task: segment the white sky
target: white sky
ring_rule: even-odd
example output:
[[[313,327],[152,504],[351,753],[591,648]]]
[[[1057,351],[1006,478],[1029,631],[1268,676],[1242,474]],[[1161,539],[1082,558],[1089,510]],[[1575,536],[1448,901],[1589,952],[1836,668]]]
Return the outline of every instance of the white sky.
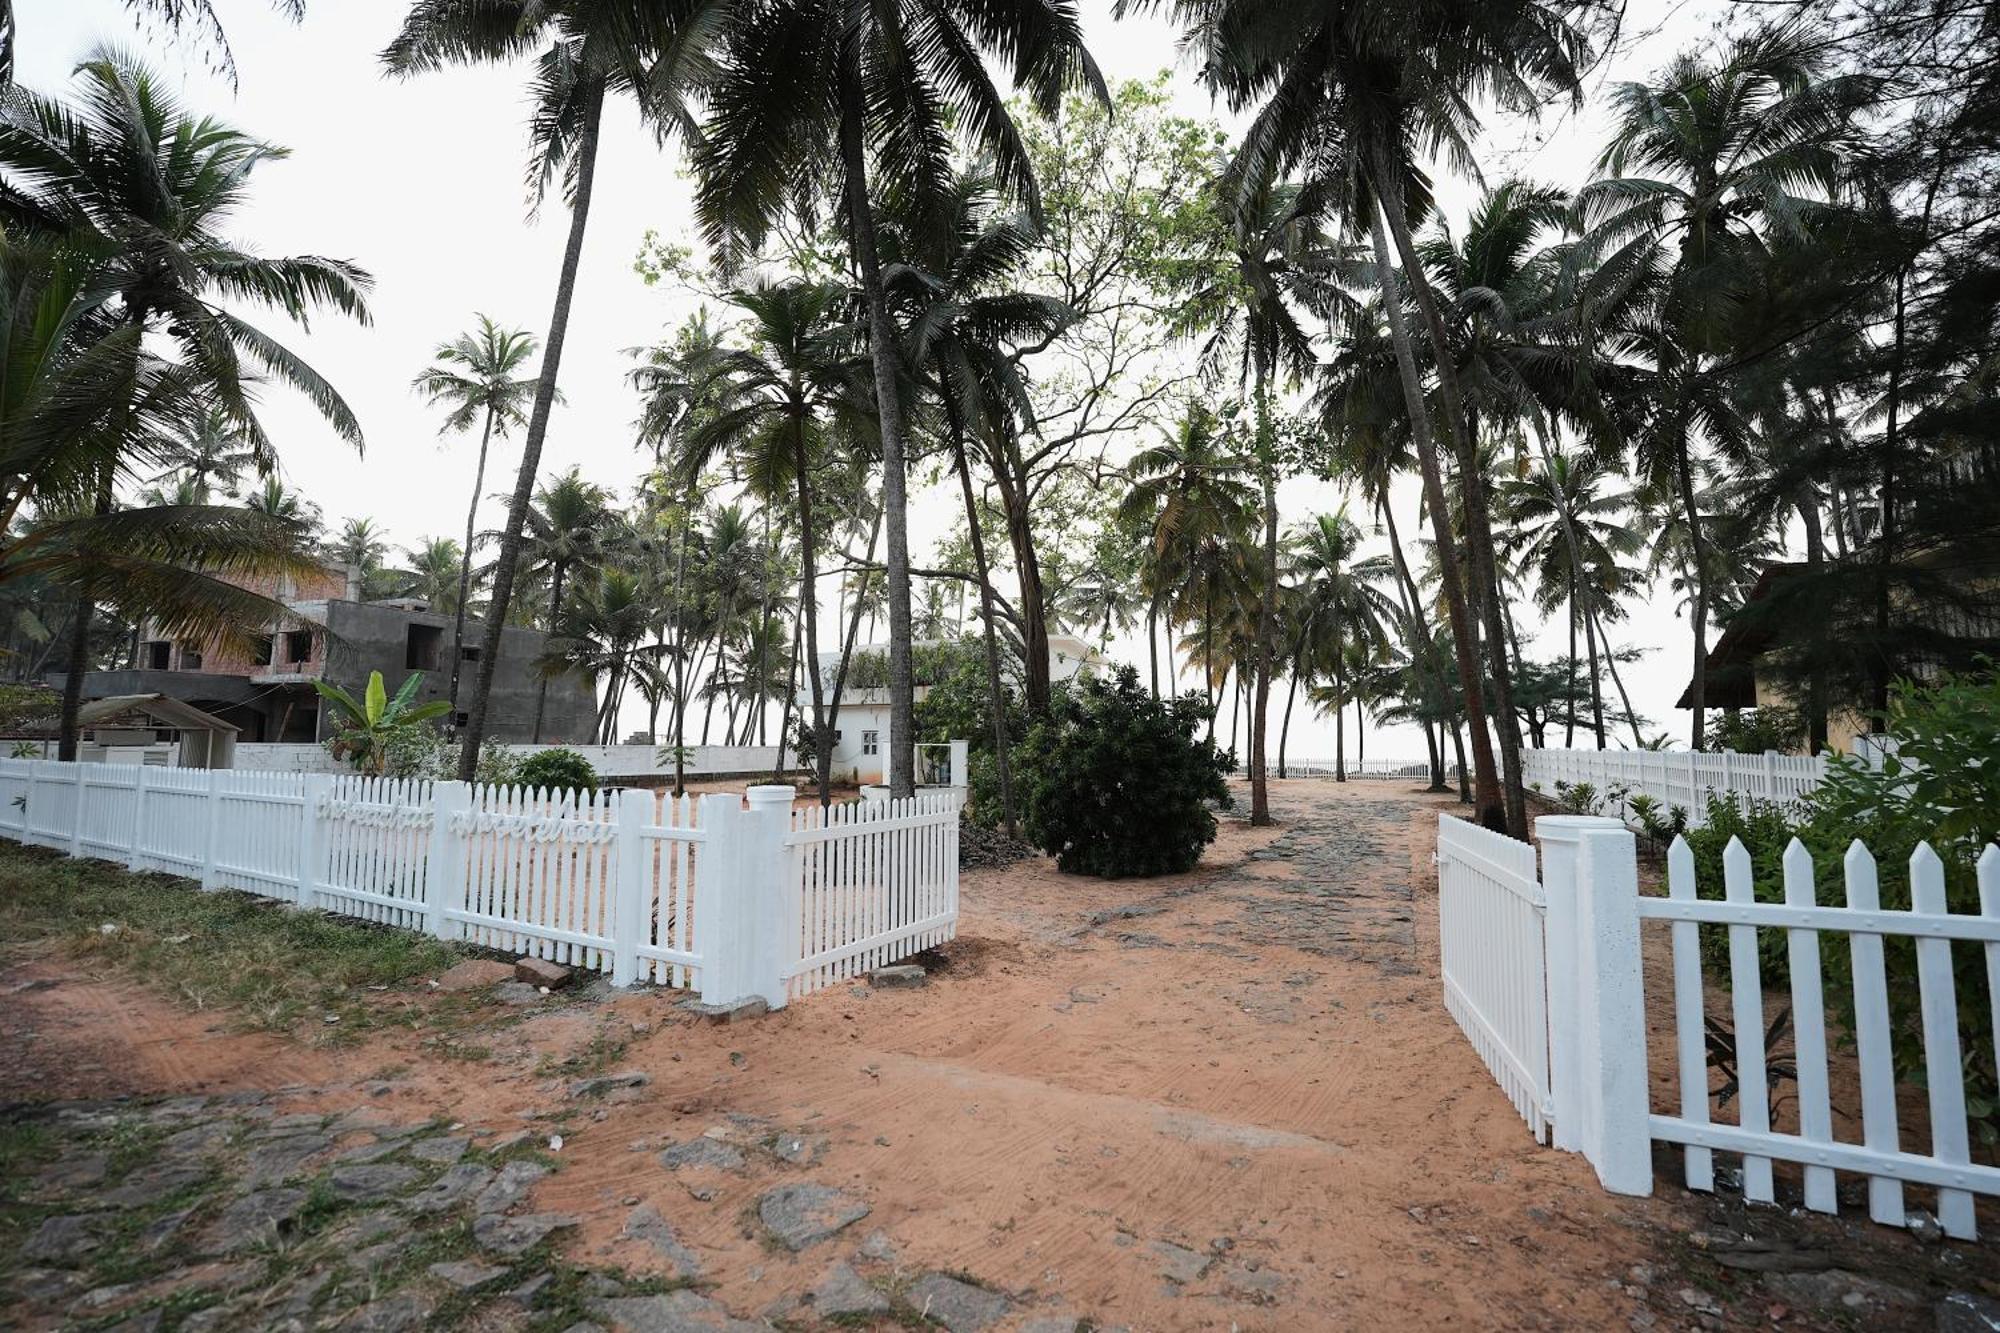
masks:
[[[210,72],[204,50],[137,29],[119,0],[17,0],[20,82],[46,92],[61,90],[75,61],[103,40],[145,50],[164,77],[178,80],[188,105],[293,150],[290,160],[262,168],[238,225],[241,238],[265,254],[316,253],[354,260],[376,276],[372,327],[328,316],[302,335],[264,317],[345,394],[364,425],[368,452],[357,458],[300,399],[274,389],[264,410],[289,482],[321,505],[331,526],[352,515],[372,515],[399,547],[462,531],[475,441],[439,441],[436,419],[408,388],[436,343],[470,325],[475,311],[544,334],[568,218],[557,201],[531,221],[523,201],[524,111],[521,70],[452,70],[403,83],[382,78],[376,56],[395,31],[404,7],[389,0],[311,0],[303,25],[285,23],[264,0],[216,0],[239,67],[238,89]],[[545,473],[578,464],[589,478],[626,494],[640,472],[625,349],[654,341],[692,308],[690,298],[642,285],[631,265],[647,228],[673,239],[690,229],[690,188],[677,159],[661,153],[622,103],[610,115],[560,384],[566,401],[556,409],[542,463]],[[1648,654],[1624,672],[1638,710],[1683,738],[1688,718],[1670,706],[1686,682],[1691,636],[1662,588],[1612,633]],[[1569,187],[1586,180],[1604,129],[1594,109],[1529,125],[1495,125],[1485,155],[1490,180],[1515,172]],[[1679,47],[1713,35],[1713,0],[1631,0],[1626,46],[1596,80],[1642,77]],[[1146,78],[1176,63],[1172,28],[1155,18],[1113,22],[1109,0],[1082,0],[1090,48],[1110,79]],[[913,553],[919,562],[959,509],[951,490],[914,496]],[[1299,479],[1283,486],[1279,503],[1286,525],[1339,503],[1335,487]],[[1299,709],[1289,751],[1295,757],[1332,754],[1333,727]],[[1414,727],[1369,735],[1370,758],[1417,757],[1423,746]],[[519,444],[498,444],[488,472],[488,494],[510,488]],[[1175,78],[1185,112],[1209,115],[1209,103],[1184,69]],[[1414,483],[1399,496],[1398,527],[1410,542],[1418,531]],[[1536,636],[1536,656],[1561,653],[1566,635],[1560,619]],[[1468,182],[1439,187],[1446,210],[1457,216],[1474,193]],[[1112,655],[1146,668],[1143,637],[1113,642]],[[480,526],[498,527],[502,505],[488,501]]]

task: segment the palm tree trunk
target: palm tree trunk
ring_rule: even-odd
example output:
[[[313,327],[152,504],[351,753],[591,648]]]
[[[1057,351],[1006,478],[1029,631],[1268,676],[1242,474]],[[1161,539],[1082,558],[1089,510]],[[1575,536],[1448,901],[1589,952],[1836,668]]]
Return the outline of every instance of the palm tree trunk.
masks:
[[[1259,357],[1256,366],[1256,404],[1260,470],[1264,505],[1263,562],[1264,586],[1259,609],[1249,746],[1251,797],[1250,823],[1254,826],[1270,825],[1267,764],[1268,705],[1273,665],[1278,577],[1278,526],[1275,447],[1269,415],[1268,374]]]
[[[1151,694],[1156,699],[1160,698],[1159,677],[1159,660],[1157,648],[1157,633],[1158,605],[1157,598],[1150,598],[1147,616],[1147,626],[1149,665],[1149,678]]]
[[[1287,697],[1281,725],[1280,742],[1278,752],[1278,777],[1282,780],[1287,777],[1286,754],[1290,719],[1292,715],[1299,679],[1299,670],[1295,653],[1293,668],[1289,674]]]
[[[906,502],[906,435],[897,383],[897,345],[887,310],[866,176],[862,121],[863,105],[857,70],[845,69],[843,79],[840,133],[852,243],[868,315],[871,355],[883,461],[883,497],[887,528],[887,602],[889,626],[890,750],[887,775],[893,799],[914,796],[914,728],[911,599]]]
[[[457,779],[470,782],[475,774],[479,750],[487,728],[487,713],[512,597],[523,532],[556,393],[558,374],[574,297],[593,189],[605,88],[600,80],[581,91],[581,110],[574,153],[575,173],[570,225],[535,396],[514,491],[502,533],[479,666],[459,756]]]
[[[1808,729],[1808,753],[1816,755],[1826,748],[1828,739],[1828,717],[1825,670],[1819,663],[1822,655],[1816,652],[1808,683],[1806,710]],[[1809,574],[1815,578],[1823,572],[1825,561],[1825,544],[1816,495],[1802,495],[1794,502],[1804,525]]]
[[[1495,541],[1491,529],[1491,500],[1476,437],[1475,418],[1464,406],[1453,350],[1409,228],[1401,193],[1386,198],[1388,221],[1400,260],[1433,351],[1445,429],[1458,457],[1464,494],[1467,530],[1465,542],[1474,603],[1482,610],[1490,665],[1496,728],[1500,745],[1507,832],[1523,841],[1529,836],[1520,759],[1520,720],[1514,708]],[[1385,172],[1380,179],[1396,179]]]
[[[561,600],[567,569],[567,562],[559,559],[552,564],[551,590],[547,623],[550,633],[554,632],[561,607]],[[531,734],[531,743],[541,743],[549,680],[544,676],[537,684],[536,703]],[[464,599],[461,593],[461,607]]]
[[[1470,730],[1478,821],[1487,827],[1505,832],[1508,823],[1487,728],[1480,673],[1472,652],[1474,629],[1459,569],[1449,521],[1450,511],[1429,423],[1428,408],[1399,297],[1394,288],[1386,228],[1382,216],[1391,192],[1381,193],[1385,207],[1370,211],[1377,272],[1411,423],[1414,444],[1435,539],[1438,544],[1440,576],[1449,617],[1466,721]]]
[[[785,758],[792,707],[796,693],[798,672],[801,658],[800,637],[803,627],[802,621],[795,617],[786,687],[781,703],[780,723],[777,734],[777,752],[772,773],[773,784],[782,781],[785,767]]]
[[[1365,714],[1363,702],[1357,690],[1354,701],[1356,720],[1356,747],[1357,773],[1365,774]]]
[[[813,736],[817,784],[822,807],[830,803],[832,739],[827,719],[817,646],[816,571],[809,464],[802,421],[793,420],[793,459],[800,526],[801,562],[799,615],[805,644],[803,663],[809,678],[813,712]],[[781,732],[780,763],[784,742]]]
[[[1695,493],[1684,418],[1676,422],[1675,455],[1676,478],[1689,536],[1693,590],[1691,617],[1693,624],[1694,653],[1689,693],[1692,709],[1691,746],[1699,752],[1705,743],[1707,576],[1709,562]]]
[[[76,761],[80,745],[80,711],[83,700],[84,678],[89,666],[90,634],[95,608],[92,586],[86,573],[86,580],[74,599],[71,630],[59,722],[58,759]],[[101,518],[111,513],[113,496],[113,471],[109,462],[100,468],[93,508],[94,515]]]
[[[1376,506],[1389,535],[1393,565],[1397,573],[1397,593],[1404,612],[1404,623],[1411,659],[1411,670],[1417,677],[1430,679],[1448,707],[1450,691],[1445,687],[1441,665],[1437,662],[1429,627],[1423,612],[1421,593],[1408,567],[1386,489],[1376,497]],[[1430,791],[1446,791],[1442,742],[1442,725],[1439,721],[1440,739],[1431,749],[1433,760]]]
[[[944,393],[955,461],[965,504],[970,540],[979,587],[988,688],[993,716],[996,769],[1001,793],[1003,824],[1009,838],[1016,834],[1004,689],[1002,683],[994,601],[983,536],[978,519],[977,505],[957,402],[948,389]],[[962,781],[966,775],[954,774],[954,779]]]
[[[1573,565],[1569,571],[1567,591],[1568,649],[1568,670],[1565,692],[1567,703],[1567,716],[1565,722],[1565,748],[1573,748],[1577,706],[1575,674],[1578,668],[1578,617],[1576,573]]]
[[[462,643],[469,592],[471,554],[475,537],[477,511],[495,416],[494,409],[489,405],[485,416],[475,473],[475,481],[469,506],[457,588],[457,603],[455,607],[448,695],[455,719],[462,668]],[[538,740],[542,705],[546,692],[546,680],[538,688],[536,735]]]
[[[822,745],[823,771],[830,775],[833,733],[836,728],[847,674],[860,629],[864,607],[868,599],[869,570],[864,567],[860,584],[848,610],[848,619],[832,689],[832,700],[826,716],[825,739]],[[877,508],[871,521],[865,565],[872,565],[883,524],[883,509]],[[827,781],[822,779],[822,804],[826,802]]]
[[[1596,748],[1603,751],[1606,747],[1601,682],[1599,678],[1599,661],[1597,641],[1592,617],[1587,610],[1581,617],[1584,621],[1584,627],[1590,676],[1590,692]]]

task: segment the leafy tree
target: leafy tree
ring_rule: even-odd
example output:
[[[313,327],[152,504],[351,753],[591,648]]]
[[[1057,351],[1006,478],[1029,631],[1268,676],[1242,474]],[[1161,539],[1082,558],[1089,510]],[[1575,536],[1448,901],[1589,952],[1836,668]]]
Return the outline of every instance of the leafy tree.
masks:
[[[1193,868],[1218,829],[1208,803],[1228,806],[1227,758],[1195,735],[1203,724],[1201,702],[1188,695],[1160,701],[1140,686],[1135,669],[1122,666],[1113,680],[1090,678],[1058,695],[1049,717],[1034,724],[1018,753],[1025,833],[1030,840],[1054,857],[1060,870],[1109,878],[1181,873]]]
[[[75,90],[68,102],[15,88],[0,107],[0,217],[15,240],[60,248],[63,264],[77,279],[57,307],[120,324],[130,331],[129,358],[149,363],[149,342],[173,348],[175,392],[200,395],[203,410],[183,420],[226,421],[242,444],[264,458],[271,447],[254,410],[255,384],[265,376],[301,391],[341,436],[358,447],[361,428],[341,396],[294,352],[231,307],[271,305],[302,324],[313,307],[330,306],[365,323],[368,276],[352,264],[313,256],[266,258],[232,243],[225,233],[258,166],[286,152],[214,120],[190,116],[138,59],[101,49],[77,67]],[[61,722],[61,756],[75,757],[93,611],[98,603],[131,596],[137,576],[112,561],[85,559],[68,565],[64,580],[74,597]],[[271,564],[296,558],[296,535],[246,511],[170,506],[119,520],[127,530],[142,526],[158,542],[172,526],[207,525],[220,532],[262,530]],[[117,477],[159,400],[116,399],[110,438],[126,447],[98,454],[93,483],[69,512],[110,519]],[[215,591],[216,581],[189,580],[185,588],[207,592],[213,621],[229,602],[248,610],[246,603]],[[161,387],[148,369],[126,380],[126,394],[151,394]],[[45,556],[88,549],[87,544],[45,543]],[[190,597],[170,594],[163,600],[187,607]],[[259,622],[271,618],[269,603],[256,608]],[[239,545],[235,559],[241,569],[249,552]]]
[[[513,595],[522,542],[554,401],[594,187],[602,114],[608,96],[629,93],[662,137],[688,127],[688,96],[709,72],[712,47],[727,14],[726,0],[415,0],[382,60],[390,72],[407,77],[453,64],[505,63],[537,52],[531,92],[529,192],[538,206],[559,173],[564,179],[570,225],[520,464],[498,552],[482,651],[461,743],[460,780],[472,779],[487,723],[487,709]]]
[[[469,599],[478,507],[481,499],[489,447],[496,434],[503,437],[526,421],[525,407],[530,403],[538,380],[516,374],[534,354],[537,342],[526,331],[503,329],[483,314],[478,316],[478,328],[439,345],[433,353],[433,363],[418,374],[413,385],[432,405],[448,408],[443,430],[461,434],[479,423],[481,434],[471,498],[460,555],[457,593],[451,600],[454,616],[448,697],[455,710],[458,704],[465,616]]]
[[[1076,14],[1060,0],[1009,0],[985,6],[942,0],[919,11],[886,6],[844,9],[815,0],[779,0],[753,11],[732,29],[717,79],[707,99],[709,114],[696,155],[699,212],[714,250],[732,259],[757,250],[777,216],[798,204],[802,184],[838,201],[862,297],[883,468],[883,507],[888,530],[886,584],[892,665],[891,734],[911,735],[914,703],[908,661],[912,638],[906,488],[910,450],[901,359],[884,277],[875,206],[877,199],[904,193],[926,203],[948,194],[954,137],[991,162],[997,180],[1040,217],[1040,194],[1012,116],[985,68],[982,49],[1003,58],[1037,110],[1053,116],[1066,89],[1085,84],[1104,97],[1103,81],[1083,47]],[[913,758],[900,747],[889,758],[889,786],[901,798],[914,792]]]

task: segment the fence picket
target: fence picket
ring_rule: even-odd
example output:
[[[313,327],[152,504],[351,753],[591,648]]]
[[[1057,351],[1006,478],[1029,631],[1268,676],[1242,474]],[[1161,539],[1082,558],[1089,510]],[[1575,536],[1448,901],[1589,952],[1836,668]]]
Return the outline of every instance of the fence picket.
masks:
[[[1795,1061],[1801,1136],[1811,1143],[1829,1143],[1833,1137],[1818,930],[1798,928],[1787,931],[1788,962],[1791,982]],[[1802,906],[1816,905],[1812,856],[1796,837],[1789,844],[1783,858],[1784,892],[1787,904]],[[1808,1164],[1804,1171],[1804,1196],[1807,1208],[1824,1213],[1837,1211],[1834,1172],[1828,1167]]]
[[[1850,933],[1850,951],[1856,1013],[1855,1038],[1860,1073],[1864,1144],[1876,1152],[1895,1153],[1900,1146],[1883,941],[1880,934],[1858,931]],[[1876,862],[1866,847],[1857,839],[1851,843],[1843,862],[1848,906],[1859,911],[1879,912],[1880,902]],[[1869,1180],[1870,1217],[1879,1223],[1901,1227],[1906,1219],[1901,1182],[1891,1177],[1873,1174]]]
[[[1990,844],[1977,861],[1977,876],[1982,914],[1989,919],[2000,921],[2000,844]],[[1993,1036],[1995,1068],[2000,1070],[2000,941],[1990,941],[1984,945],[1989,1002],[1991,1009],[1990,1030]]]
[[[1671,926],[1677,1056],[1682,1118],[1697,1124],[1708,1124],[1710,1097],[1704,1023],[1704,1001],[1698,927],[1693,921],[1675,921]],[[1684,838],[1676,837],[1668,852],[1669,895],[1675,900],[1692,901],[1697,897],[1693,852]],[[1710,1192],[1714,1186],[1712,1149],[1691,1143],[1684,1148],[1684,1167],[1688,1188]]]
[[[1764,1009],[1756,927],[1734,924],[1728,926],[1739,1125],[1752,1134],[1769,1132],[1769,1087],[1766,1076]],[[1752,863],[1748,851],[1739,838],[1732,837],[1724,851],[1725,897],[1731,904],[1754,902]],[[1743,1161],[1744,1195],[1752,1201],[1771,1202],[1775,1198],[1770,1157],[1746,1154]]]
[[[1948,1165],[1963,1165],[1971,1161],[1958,1033],[1955,985],[1950,940],[1920,935],[1916,947],[1933,1157]],[[1912,911],[1941,915],[1948,911],[1942,862],[1927,842],[1920,843],[1910,858]],[[1964,1190],[1939,1189],[1938,1218],[1947,1235],[1968,1240],[1976,1235],[1972,1194]]]

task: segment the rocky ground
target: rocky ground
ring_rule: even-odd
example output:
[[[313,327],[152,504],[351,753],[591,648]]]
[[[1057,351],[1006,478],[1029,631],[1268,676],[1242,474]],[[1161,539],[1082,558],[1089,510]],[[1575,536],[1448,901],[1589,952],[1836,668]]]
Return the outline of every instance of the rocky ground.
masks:
[[[838,985],[753,1022],[706,1024],[661,990],[618,997],[599,983],[544,990],[496,962],[320,989],[279,1010],[287,958],[244,955],[270,984],[215,1000],[202,970],[165,966],[194,934],[162,917],[144,948],[79,911],[75,940],[13,952],[0,990],[0,1323],[30,1328],[669,1331],[941,1326],[955,1332],[1473,1326],[1480,1329],[1995,1328],[2000,1218],[1976,1246],[1885,1232],[1854,1211],[1832,1220],[1685,1194],[1664,1154],[1656,1198],[1612,1199],[1578,1158],[1536,1146],[1438,1002],[1431,843],[1436,801],[1375,784],[1280,783],[1275,831],[1231,822],[1197,874],[1117,884],[1060,876],[1043,860],[967,872],[960,936],[913,989]],[[34,923],[4,914],[17,878],[44,864],[0,860],[0,931],[19,942]]]

